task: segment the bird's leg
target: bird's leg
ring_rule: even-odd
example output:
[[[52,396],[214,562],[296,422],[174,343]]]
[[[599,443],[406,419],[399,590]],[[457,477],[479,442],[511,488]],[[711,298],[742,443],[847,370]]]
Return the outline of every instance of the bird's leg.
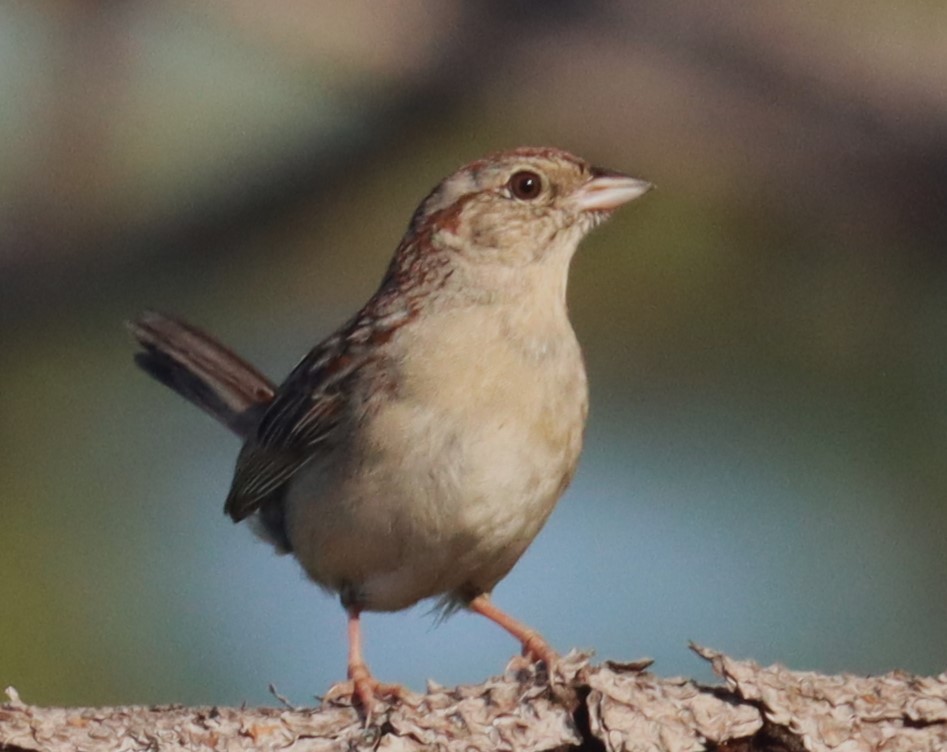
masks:
[[[348,667],[348,677],[352,683],[352,691],[353,699],[357,699],[369,718],[375,699],[381,697],[399,697],[404,689],[400,685],[380,683],[371,673],[363,658],[361,640],[360,617],[360,609],[350,606],[347,610],[348,616],[348,636],[349,644]]]
[[[494,605],[487,594],[482,594],[470,600],[468,607],[473,611],[484,616],[500,626],[521,642],[523,650],[523,654],[537,661],[544,661],[551,676],[559,656],[538,632],[507,614]]]

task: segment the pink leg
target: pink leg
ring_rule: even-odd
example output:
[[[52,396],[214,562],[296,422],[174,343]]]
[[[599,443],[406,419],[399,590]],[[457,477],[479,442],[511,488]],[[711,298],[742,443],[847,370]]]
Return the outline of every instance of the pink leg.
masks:
[[[348,668],[348,677],[352,683],[352,691],[353,699],[357,699],[367,714],[370,714],[375,699],[379,697],[398,697],[404,689],[398,685],[382,684],[375,679],[364,660],[362,652],[360,620],[360,610],[356,608],[348,608],[348,635],[349,645]]]
[[[538,632],[510,616],[495,606],[487,594],[482,594],[471,600],[468,606],[471,610],[484,616],[500,626],[522,643],[523,654],[533,659],[544,661],[550,673],[558,660],[557,654]]]

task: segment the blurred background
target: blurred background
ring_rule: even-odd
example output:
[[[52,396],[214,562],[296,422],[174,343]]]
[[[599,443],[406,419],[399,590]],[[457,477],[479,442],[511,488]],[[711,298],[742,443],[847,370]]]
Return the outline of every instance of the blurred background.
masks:
[[[592,407],[585,454],[576,480],[538,540],[494,596],[500,605],[541,630],[558,649],[594,648],[602,659],[656,658],[656,672],[710,678],[686,647],[688,639],[745,657],[823,671],[938,673],[947,662],[947,5],[853,0],[832,3],[544,2],[220,2],[51,0],[0,5],[0,680],[33,703],[272,703],[268,682],[299,704],[344,678],[345,624],[341,607],[221,512],[239,442],[210,419],[135,370],[123,321],[148,305],[200,323],[279,381],[308,348],[338,325],[372,293],[417,202],[446,174],[489,151],[524,144],[551,144],[656,183],[659,189],[620,213],[585,243],[573,266],[569,303],[590,371]],[[366,617],[366,656],[380,679],[410,684],[475,682],[500,671],[517,646],[498,628],[464,613],[437,627],[423,605],[407,613]]]

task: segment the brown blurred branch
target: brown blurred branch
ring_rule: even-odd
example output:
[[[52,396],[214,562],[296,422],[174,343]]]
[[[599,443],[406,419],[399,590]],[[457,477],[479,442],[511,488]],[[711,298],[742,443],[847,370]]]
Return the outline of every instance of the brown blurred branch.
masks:
[[[0,751],[61,750],[279,750],[381,749],[550,750],[576,746],[581,749],[678,751],[702,749],[783,752],[843,750],[947,750],[947,673],[930,679],[897,672],[874,678],[795,672],[777,666],[765,668],[693,646],[726,683],[707,687],[689,680],[658,678],[645,670],[649,662],[589,664],[587,656],[573,652],[562,660],[560,680],[550,688],[545,675],[515,659],[504,675],[479,685],[447,689],[432,684],[425,695],[412,694],[378,712],[367,724],[351,706],[330,701],[315,709],[186,707],[40,708],[24,704],[10,688],[10,702],[0,707]]]

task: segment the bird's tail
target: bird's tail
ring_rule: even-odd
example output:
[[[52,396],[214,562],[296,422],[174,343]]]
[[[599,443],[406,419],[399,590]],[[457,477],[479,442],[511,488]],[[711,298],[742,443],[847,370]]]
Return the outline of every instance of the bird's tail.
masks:
[[[135,354],[135,361],[146,372],[187,399],[244,438],[250,434],[275,392],[275,386],[252,366],[204,332],[183,322],[153,311],[145,311],[137,319],[127,322],[128,328],[143,349]]]

